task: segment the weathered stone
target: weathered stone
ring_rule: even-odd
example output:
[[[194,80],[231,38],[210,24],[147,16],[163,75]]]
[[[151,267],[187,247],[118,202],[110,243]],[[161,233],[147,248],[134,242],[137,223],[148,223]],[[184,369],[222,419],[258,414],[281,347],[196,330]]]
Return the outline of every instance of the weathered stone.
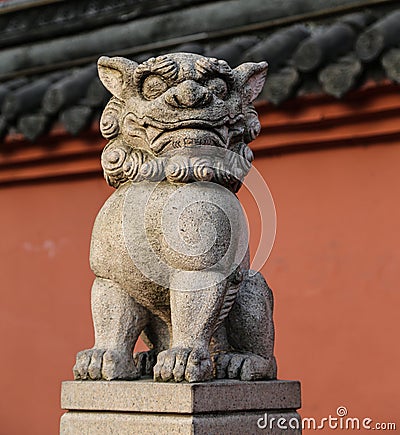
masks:
[[[280,380],[249,382],[234,380],[215,380],[205,383],[156,383],[148,379],[142,379],[135,382],[125,381],[112,382],[102,381],[66,381],[62,383],[61,404],[62,408],[69,410],[102,411],[155,413],[174,413],[193,414],[213,412],[231,412],[274,409],[278,410],[291,409],[299,409],[301,405],[300,385],[298,381],[285,381]]]
[[[99,381],[95,382],[64,382],[62,388],[62,408],[70,410],[61,419],[61,435],[76,435],[84,433],[107,435],[116,433],[121,434],[214,434],[218,435],[231,434],[300,434],[301,420],[295,410],[300,407],[300,384],[295,381],[268,381],[248,382],[233,380],[223,380],[204,383],[156,383],[150,380],[142,380],[135,382],[124,381],[116,382]],[[282,421],[289,429],[284,431],[277,424],[280,417]]]
[[[248,435],[264,434],[273,435],[301,435],[301,418],[297,412],[277,412],[273,411],[268,414],[270,420],[274,423],[271,427],[258,427],[257,422],[264,424],[264,414],[260,412],[251,412],[230,414],[180,415],[119,413],[69,412],[64,414],[61,420],[60,435],[79,435],[83,434],[98,435],[155,435],[164,434],[173,435],[177,434],[184,435],[231,435],[235,434]],[[283,418],[285,429],[279,428],[276,423]]]
[[[93,230],[90,261],[96,277],[92,291],[92,308],[95,331],[95,346],[78,354],[74,372],[75,380],[134,379],[149,374],[157,381],[196,382],[219,378],[249,380],[276,379],[276,362],[273,354],[274,338],[272,293],[261,274],[249,270],[247,226],[239,201],[235,195],[250,168],[253,155],[247,144],[259,134],[260,126],[253,102],[260,92],[264,83],[267,67],[265,62],[243,64],[232,70],[225,61],[187,53],[177,53],[150,59],[139,65],[127,59],[101,57],[98,64],[100,79],[113,96],[104,111],[101,121],[102,136],[110,140],[101,157],[106,181],[118,190],[107,200],[97,218]],[[132,355],[133,349],[140,334],[152,350]]]

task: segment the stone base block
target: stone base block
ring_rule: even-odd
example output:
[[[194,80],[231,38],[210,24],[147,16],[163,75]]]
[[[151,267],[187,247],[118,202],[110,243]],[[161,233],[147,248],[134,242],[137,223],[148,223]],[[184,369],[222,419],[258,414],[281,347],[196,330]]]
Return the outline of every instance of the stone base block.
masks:
[[[62,416],[60,434],[65,435],[106,435],[110,434],[127,435],[143,434],[147,435],[182,434],[208,435],[301,434],[301,420],[296,411],[301,406],[300,383],[296,381],[269,381],[247,382],[228,380],[220,380],[204,383],[155,383],[149,379],[138,381],[67,381],[62,384],[62,408],[69,411]]]

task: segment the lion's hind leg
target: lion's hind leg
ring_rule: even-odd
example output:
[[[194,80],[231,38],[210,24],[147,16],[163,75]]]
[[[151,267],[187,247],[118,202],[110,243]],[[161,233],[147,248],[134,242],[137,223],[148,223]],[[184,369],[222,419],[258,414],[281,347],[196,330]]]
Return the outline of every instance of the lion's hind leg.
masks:
[[[148,311],[140,305],[118,284],[108,279],[96,277],[92,289],[92,312],[95,334],[95,344],[93,348],[82,351],[77,354],[76,361],[73,371],[75,380],[96,379],[110,380],[115,379],[134,379],[140,377],[140,372],[135,365],[133,357],[133,349],[138,338],[148,321]]]
[[[276,363],[273,351],[274,347],[273,298],[272,292],[260,273],[246,276],[242,283],[233,306],[225,322],[228,341],[233,350],[217,355],[214,360],[217,378],[239,378],[243,380],[276,379],[277,372]]]

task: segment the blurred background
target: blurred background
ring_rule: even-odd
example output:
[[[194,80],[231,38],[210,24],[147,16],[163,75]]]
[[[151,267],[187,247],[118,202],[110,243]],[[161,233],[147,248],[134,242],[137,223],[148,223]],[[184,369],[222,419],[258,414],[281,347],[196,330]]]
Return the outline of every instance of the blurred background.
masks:
[[[400,4],[393,0],[218,0],[124,0],[111,2],[103,0],[2,0],[0,4],[0,198],[1,364],[0,435],[58,434],[61,381],[71,379],[75,353],[94,344],[90,307],[90,289],[93,278],[88,262],[90,235],[96,213],[112,191],[101,176],[100,153],[105,144],[98,130],[99,114],[110,96],[97,79],[95,64],[100,55],[121,55],[139,61],[165,52],[186,51],[224,59],[234,68],[242,62],[267,60],[271,64],[266,84],[256,104],[262,126],[260,137],[251,145],[255,155],[254,164],[267,183],[274,199],[277,215],[277,235],[271,255],[262,270],[275,294],[276,352],[280,379],[299,379],[302,383],[302,416],[320,418],[336,415],[337,407],[346,406],[349,417],[370,418],[375,422],[399,422],[399,334],[400,192]],[[262,226],[260,207],[244,188],[239,195],[250,221],[252,256],[258,248]]]

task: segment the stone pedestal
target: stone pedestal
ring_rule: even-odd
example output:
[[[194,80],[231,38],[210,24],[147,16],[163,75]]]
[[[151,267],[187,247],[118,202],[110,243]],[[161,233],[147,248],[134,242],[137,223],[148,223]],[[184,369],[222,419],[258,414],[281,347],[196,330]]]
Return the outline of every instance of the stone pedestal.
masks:
[[[296,411],[301,405],[300,383],[296,381],[265,381],[249,382],[230,380],[217,380],[205,383],[154,383],[151,379],[137,381],[63,381],[61,404],[63,409],[69,410],[61,418],[61,435],[101,435],[116,434],[121,435],[152,434],[185,434],[208,435],[301,434],[300,416]]]

